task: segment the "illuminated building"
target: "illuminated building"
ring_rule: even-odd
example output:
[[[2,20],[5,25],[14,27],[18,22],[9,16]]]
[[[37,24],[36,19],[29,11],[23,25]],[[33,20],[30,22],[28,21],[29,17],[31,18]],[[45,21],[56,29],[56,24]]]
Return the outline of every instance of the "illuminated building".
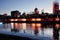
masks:
[[[11,31],[17,31],[15,32],[19,31],[19,23],[11,23],[12,27],[11,25]],[[11,11],[11,16],[13,17],[17,17],[15,18],[20,17],[20,12],[16,10],[17,11]],[[17,21],[21,19],[19,19],[11,19],[11,21]]]
[[[59,2],[57,1],[56,0],[53,4],[53,14],[58,14],[59,8]]]

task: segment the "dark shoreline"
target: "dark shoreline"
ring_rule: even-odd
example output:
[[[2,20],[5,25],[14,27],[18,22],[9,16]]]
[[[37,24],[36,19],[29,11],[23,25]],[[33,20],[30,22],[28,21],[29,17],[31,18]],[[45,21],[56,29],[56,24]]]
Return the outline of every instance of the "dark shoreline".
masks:
[[[31,39],[26,37],[22,37],[13,35],[1,34],[0,35],[0,40],[33,40]]]

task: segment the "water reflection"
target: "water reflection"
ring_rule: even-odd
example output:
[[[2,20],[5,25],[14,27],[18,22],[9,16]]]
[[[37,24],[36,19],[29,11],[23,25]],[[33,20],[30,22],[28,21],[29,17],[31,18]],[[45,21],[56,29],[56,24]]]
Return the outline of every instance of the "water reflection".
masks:
[[[0,25],[4,23],[0,22]]]
[[[11,23],[11,29],[15,28],[14,27],[14,23]]]
[[[2,28],[3,24],[4,23],[0,22],[0,28]]]
[[[17,30],[19,30],[19,23],[14,23],[16,31]]]
[[[26,27],[26,23],[22,23],[22,28],[25,34]],[[22,19],[22,21],[26,21],[26,19]]]
[[[9,23],[9,24],[5,24],[6,27],[8,25],[8,28],[6,28],[3,30],[3,32],[5,31],[6,33],[7,31],[11,32],[12,28],[13,30],[16,29],[15,31],[12,31],[12,32],[17,33],[19,34],[22,33],[24,36],[26,34],[31,36],[32,35],[32,36],[45,36],[45,37],[53,37],[53,29],[47,28],[46,29],[44,28],[43,31],[42,31],[42,28],[41,27],[42,25],[38,23]],[[2,31],[1,28],[0,31]],[[11,30],[8,30],[8,29],[11,29]],[[19,30],[19,31],[16,31],[16,30]],[[42,32],[44,32],[43,34]],[[6,29],[7,29],[7,30]],[[43,35],[44,34],[44,35]]]
[[[51,34],[52,35],[53,33],[52,29],[44,29],[42,30],[42,24],[41,23],[9,23],[9,24],[7,24],[5,23],[5,24],[3,24],[4,26],[3,27],[5,26],[6,28],[3,29],[12,29],[10,31],[13,30],[14,31],[15,30],[15,32],[21,32],[22,29],[23,33],[29,33],[29,34],[33,34],[34,35],[35,34],[35,35],[41,35],[42,34],[43,35],[44,34],[50,35]],[[26,19],[23,19],[23,21],[26,21]],[[17,20],[15,20],[16,22]],[[49,33],[48,31],[50,31]],[[16,30],[18,30],[16,31]],[[12,21],[13,21],[13,20]],[[5,31],[5,30],[4,30]],[[47,30],[47,31],[46,31]],[[44,33],[43,32],[44,32]],[[48,32],[48,33],[47,33]]]
[[[25,23],[20,23],[22,24],[18,23],[11,23],[11,29],[22,30],[23,30],[25,34],[25,31],[31,31],[31,34],[33,30],[35,34],[39,33],[40,27],[41,29],[41,24],[37,23],[31,23],[33,24]]]
[[[11,23],[11,29],[15,28],[14,27],[14,23]],[[11,19],[11,21],[14,21],[14,19]]]

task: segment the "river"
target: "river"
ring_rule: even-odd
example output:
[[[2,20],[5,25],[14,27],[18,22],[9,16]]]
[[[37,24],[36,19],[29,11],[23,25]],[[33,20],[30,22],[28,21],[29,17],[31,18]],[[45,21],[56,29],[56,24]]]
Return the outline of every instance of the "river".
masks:
[[[31,24],[21,23],[18,24],[17,22],[15,25],[18,30],[19,28],[19,32],[11,32],[11,30],[13,27],[13,23],[6,24],[8,23],[2,24],[4,23],[0,22],[0,33],[3,33],[11,35],[16,35],[26,37],[35,38],[40,39],[41,36],[43,40],[43,37],[45,37],[49,38],[53,40],[53,28],[43,28],[43,29],[40,27],[39,26],[36,30],[38,31],[37,34],[37,38],[35,33],[35,27],[30,25]],[[60,35],[59,37],[60,40]],[[60,32],[58,33],[60,34]],[[25,25],[22,25],[23,24]],[[25,31],[24,32],[24,30],[25,30]]]

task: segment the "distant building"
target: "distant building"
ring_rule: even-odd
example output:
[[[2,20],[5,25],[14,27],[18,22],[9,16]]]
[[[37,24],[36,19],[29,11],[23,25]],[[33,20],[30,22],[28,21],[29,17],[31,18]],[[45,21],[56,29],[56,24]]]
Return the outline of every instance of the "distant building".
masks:
[[[38,8],[35,8],[34,10],[34,14],[39,14],[39,12]]]
[[[56,0],[53,4],[53,14],[58,14],[59,6],[59,2],[57,1]]]
[[[5,13],[4,16],[7,16],[7,13]]]
[[[11,16],[16,17],[20,16],[20,12],[16,10],[17,11],[11,11]]]

